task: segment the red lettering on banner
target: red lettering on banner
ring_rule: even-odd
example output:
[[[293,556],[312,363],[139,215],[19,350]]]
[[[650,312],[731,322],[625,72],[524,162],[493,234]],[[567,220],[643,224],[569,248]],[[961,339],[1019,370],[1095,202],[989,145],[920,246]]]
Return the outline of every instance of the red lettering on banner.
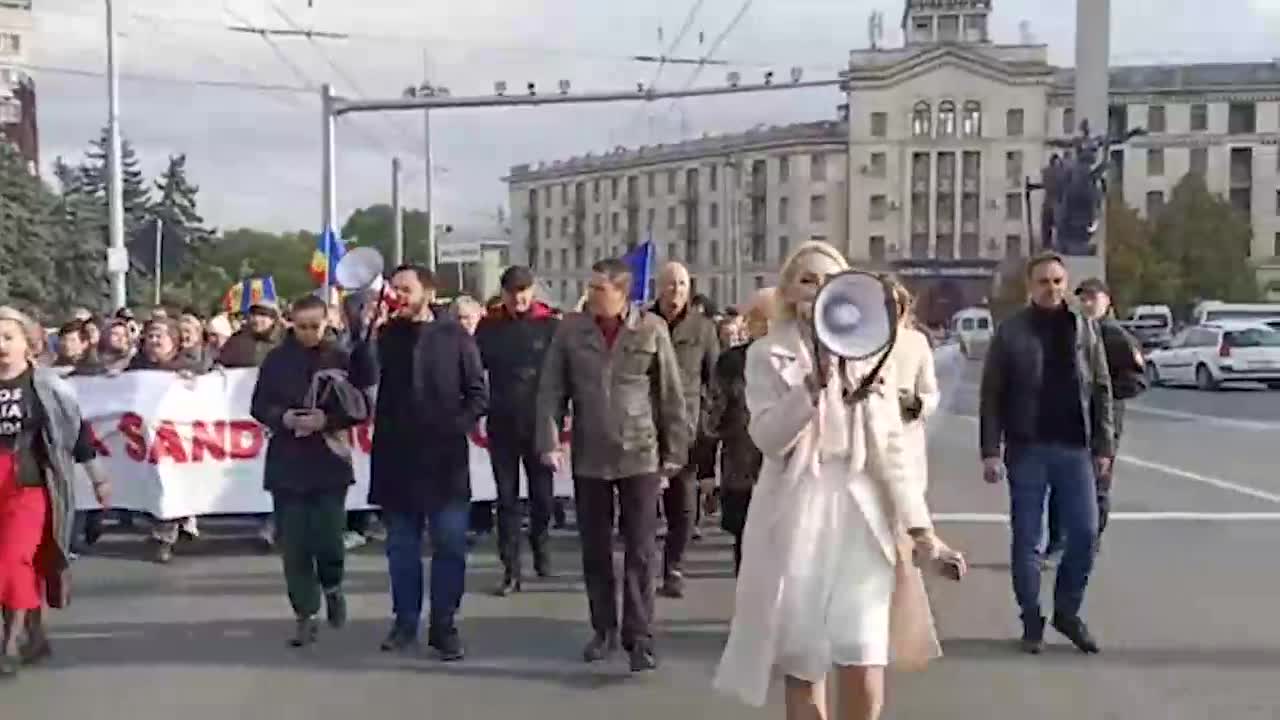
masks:
[[[212,422],[212,429],[205,421],[195,421],[192,426],[191,457],[192,462],[203,462],[206,452],[212,460],[226,460],[228,441],[227,422],[220,420]]]
[[[102,457],[110,457],[110,450],[102,441],[93,427],[91,423],[85,423],[89,442],[94,449],[97,456]]]
[[[136,414],[127,412],[122,415],[118,427],[125,439],[125,446],[126,454],[136,462],[144,462],[147,457],[147,447],[142,431],[144,424],[142,417]]]
[[[264,439],[261,426],[253,421],[236,420],[229,423],[229,430],[228,453],[231,458],[239,460],[251,459],[257,456],[263,447]]]
[[[366,422],[352,428],[356,438],[356,444],[365,455],[371,453],[372,447],[372,423]]]
[[[157,427],[153,444],[150,451],[149,462],[156,465],[163,460],[170,460],[175,463],[188,463],[188,456],[180,436],[173,422],[169,421],[162,421]]]

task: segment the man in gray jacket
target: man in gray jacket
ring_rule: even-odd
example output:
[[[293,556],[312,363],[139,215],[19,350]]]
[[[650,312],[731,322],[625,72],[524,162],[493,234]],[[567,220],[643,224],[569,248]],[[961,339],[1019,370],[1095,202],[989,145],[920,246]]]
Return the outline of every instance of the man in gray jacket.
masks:
[[[657,501],[664,481],[685,466],[693,424],[687,419],[678,361],[665,322],[659,317],[627,304],[633,278],[626,262],[609,258],[593,265],[585,312],[566,315],[546,352],[538,388],[536,447],[544,463],[557,469],[566,461],[559,442],[560,420],[572,405],[572,460],[577,517],[593,634],[583,653],[585,662],[601,661],[621,645],[629,652],[632,672],[652,670],[657,666],[651,627],[654,610],[654,575],[651,564],[656,552]],[[615,491],[619,501],[625,548],[621,634],[619,638],[613,547]]]
[[[1112,387],[1106,355],[1095,323],[1067,304],[1068,278],[1063,258],[1048,252],[1030,259],[1026,272],[1031,303],[1001,323],[994,334],[983,369],[980,393],[980,449],[987,483],[998,483],[1007,470],[1011,512],[1011,575],[1023,625],[1022,649],[1034,655],[1042,651],[1045,620],[1040,610],[1040,545],[1047,494],[1053,492],[1066,544],[1055,586],[1052,625],[1083,652],[1098,653],[1098,645],[1079,615],[1092,568],[1098,525],[1095,478],[1108,476],[1115,451]]]
[[[669,262],[662,268],[657,281],[658,300],[652,309],[666,321],[679,364],[685,400],[686,418],[691,425],[689,437],[696,437],[695,429],[701,414],[701,399],[705,388],[709,386],[720,348],[715,324],[703,313],[691,310],[689,301],[691,282],[687,269],[679,263]],[[657,591],[666,597],[681,598],[684,593],[683,557],[694,533],[698,504],[698,466],[692,460],[671,478],[663,496],[663,504],[667,527],[664,549],[663,585]]]

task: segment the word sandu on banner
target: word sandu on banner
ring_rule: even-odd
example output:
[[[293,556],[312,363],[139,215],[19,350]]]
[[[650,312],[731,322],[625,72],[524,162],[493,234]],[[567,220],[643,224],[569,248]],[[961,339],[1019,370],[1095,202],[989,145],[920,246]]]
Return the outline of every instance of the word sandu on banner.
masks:
[[[143,511],[162,519],[215,514],[246,514],[271,512],[270,496],[262,489],[263,467],[268,434],[249,414],[250,402],[257,375],[256,369],[237,369],[214,372],[188,379],[162,371],[135,371],[112,377],[69,377],[92,431],[92,438],[108,476],[113,480],[113,507]],[[372,429],[367,423],[349,431],[354,453],[355,482],[347,496],[348,509],[366,509]],[[495,500],[496,489],[482,428],[470,435],[470,466],[473,500]],[[83,472],[77,490],[77,505],[84,510],[97,507]],[[572,476],[566,469],[555,476],[556,495],[572,497]]]

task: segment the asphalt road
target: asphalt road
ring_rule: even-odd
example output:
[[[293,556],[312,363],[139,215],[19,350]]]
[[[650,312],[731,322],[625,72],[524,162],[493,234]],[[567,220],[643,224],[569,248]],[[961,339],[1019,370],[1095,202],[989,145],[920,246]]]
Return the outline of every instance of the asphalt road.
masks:
[[[77,564],[75,605],[55,617],[57,658],[0,690],[5,717],[121,719],[349,720],[357,717],[562,718],[570,713],[624,720],[661,717],[721,720],[781,716],[777,706],[757,712],[715,697],[708,687],[732,611],[732,583],[727,539],[713,531],[692,550],[692,594],[681,601],[659,600],[661,669],[648,677],[631,677],[622,662],[587,667],[576,660],[588,633],[575,544],[568,534],[557,537],[560,578],[529,584],[524,594],[501,600],[483,593],[497,581],[498,567],[490,544],[482,542],[474,554],[462,627],[471,655],[455,665],[378,653],[389,607],[385,563],[375,547],[357,552],[350,559],[351,626],[338,633],[323,630],[320,644],[301,653],[284,647],[291,627],[277,559],[254,554],[243,536],[215,534],[184,548],[170,567],[142,562],[139,538],[110,535],[98,553]],[[975,571],[961,584],[934,584],[933,597],[946,657],[924,672],[892,676],[889,718],[928,720],[933,718],[1178,720],[1275,718],[1280,707],[1280,625],[1274,622],[1275,598],[1280,591],[1274,548],[1280,547],[1280,477],[1275,460],[1280,434],[1265,421],[1280,421],[1280,393],[1200,396],[1193,391],[1154,391],[1142,399],[1154,412],[1133,411],[1117,477],[1116,510],[1085,611],[1104,647],[1101,656],[1082,657],[1055,635],[1046,654],[1034,659],[1017,654],[1011,640],[1018,631],[1008,581],[1005,489],[982,484],[976,459],[975,364],[944,366],[946,412],[932,428],[931,501],[947,539],[967,552]]]

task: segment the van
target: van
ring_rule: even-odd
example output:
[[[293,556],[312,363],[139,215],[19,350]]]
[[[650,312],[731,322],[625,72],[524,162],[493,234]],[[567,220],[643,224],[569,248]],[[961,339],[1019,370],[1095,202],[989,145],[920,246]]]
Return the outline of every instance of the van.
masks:
[[[961,310],[954,314],[951,321],[951,332],[958,338],[962,355],[970,360],[984,357],[991,340],[994,328],[994,322],[991,313],[987,308],[975,307],[969,307]]]
[[[1192,324],[1197,325],[1234,321],[1257,322],[1264,323],[1275,320],[1280,320],[1280,303],[1230,303],[1219,301],[1205,301],[1198,304],[1193,311]]]

